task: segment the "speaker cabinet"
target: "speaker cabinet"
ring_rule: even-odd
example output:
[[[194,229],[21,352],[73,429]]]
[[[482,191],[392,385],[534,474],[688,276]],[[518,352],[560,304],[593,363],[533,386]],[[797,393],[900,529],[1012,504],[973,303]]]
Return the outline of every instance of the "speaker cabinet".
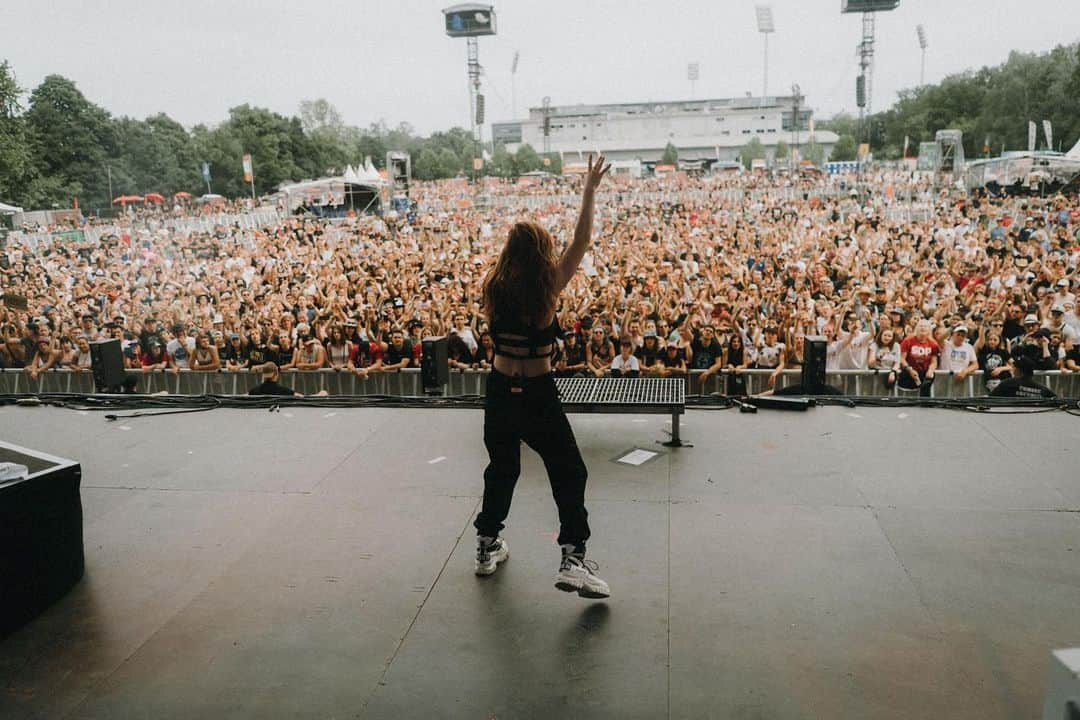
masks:
[[[826,379],[827,341],[823,336],[806,336],[804,342],[804,357],[803,361],[801,383],[803,391],[809,394],[820,394],[826,386]]]
[[[118,390],[124,384],[125,378],[124,365],[120,341],[115,339],[90,342],[92,370],[96,388],[99,392],[106,392],[110,389]]]
[[[421,375],[422,387],[426,390],[435,390],[440,389],[449,383],[448,350],[448,339],[444,336],[422,339]]]

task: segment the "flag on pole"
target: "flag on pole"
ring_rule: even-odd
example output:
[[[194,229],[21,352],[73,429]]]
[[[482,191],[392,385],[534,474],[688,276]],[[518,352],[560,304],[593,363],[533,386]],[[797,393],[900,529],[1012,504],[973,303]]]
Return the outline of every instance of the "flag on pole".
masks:
[[[902,156],[902,158],[906,158],[908,153],[910,138],[909,140],[909,136],[905,135]]]
[[[1050,121],[1045,118],[1042,122],[1043,128],[1048,150],[1053,150],[1053,143],[1052,126]]]
[[[205,182],[209,183],[211,179],[210,168],[209,163],[203,161],[202,166],[202,176]]]
[[[1036,144],[1037,130],[1035,121],[1029,121],[1028,126],[1028,152],[1034,152]]]
[[[244,181],[249,183],[253,181],[253,171],[251,155],[249,154],[243,154],[242,160],[244,175]]]

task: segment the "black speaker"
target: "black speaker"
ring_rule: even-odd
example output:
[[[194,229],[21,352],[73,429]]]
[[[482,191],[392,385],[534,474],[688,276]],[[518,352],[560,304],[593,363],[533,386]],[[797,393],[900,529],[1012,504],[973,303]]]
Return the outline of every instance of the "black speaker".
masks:
[[[118,390],[124,384],[125,378],[124,365],[120,341],[116,339],[89,342],[92,366],[92,372],[96,388],[100,392],[106,392],[111,389]]]
[[[448,348],[448,339],[444,336],[426,338],[422,340],[421,375],[422,387],[426,390],[440,389],[449,383]]]
[[[826,384],[827,340],[821,336],[805,336],[804,343],[803,361],[801,383],[803,392],[810,394],[820,394]]]

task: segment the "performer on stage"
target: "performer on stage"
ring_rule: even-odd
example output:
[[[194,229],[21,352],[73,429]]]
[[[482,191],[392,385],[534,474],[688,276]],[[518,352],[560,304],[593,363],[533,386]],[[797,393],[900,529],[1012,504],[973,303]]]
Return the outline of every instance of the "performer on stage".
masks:
[[[489,272],[484,283],[484,303],[494,347],[494,366],[488,380],[485,402],[484,441],[489,455],[482,508],[474,523],[479,535],[475,569],[477,575],[491,575],[509,555],[507,541],[500,536],[520,471],[520,444],[522,439],[541,456],[548,474],[561,523],[558,541],[563,553],[554,586],[587,598],[605,598],[611,594],[607,583],[595,574],[595,564],[585,560],[586,542],[590,535],[584,499],[587,471],[558,396],[551,364],[560,330],[556,315],[558,296],[574,275],[590,244],[595,190],[609,169],[601,155],[594,163],[590,155],[584,186],[582,204],[573,240],[560,257],[555,254],[554,240],[546,229],[531,221],[516,222],[494,267]]]

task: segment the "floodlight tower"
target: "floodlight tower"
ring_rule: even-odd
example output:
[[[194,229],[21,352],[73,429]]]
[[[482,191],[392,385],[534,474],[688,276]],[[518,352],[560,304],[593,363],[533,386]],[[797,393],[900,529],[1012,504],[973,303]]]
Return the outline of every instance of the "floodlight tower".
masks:
[[[856,50],[859,59],[860,71],[856,85],[856,100],[859,111],[860,126],[865,127],[865,120],[872,110],[872,81],[875,34],[875,13],[881,11],[889,11],[898,7],[900,0],[841,0],[841,13],[862,13],[862,38]]]
[[[763,76],[763,89],[761,103],[763,106],[767,92],[768,66],[768,35],[775,32],[775,25],[771,6],[761,5],[756,5],[755,10],[756,14],[758,31],[762,34],[764,47]]]
[[[928,44],[925,29],[922,24],[918,24],[916,29],[919,45],[921,49],[921,55],[920,74],[919,87],[924,87],[926,51]]]
[[[517,118],[516,113],[516,76],[519,60],[519,52],[515,51],[512,62],[511,69],[512,99],[512,111],[511,116],[514,120]]]
[[[699,62],[692,62],[688,64],[687,73],[687,77],[690,82],[691,90],[691,99],[694,99],[695,95],[695,86],[696,82],[699,78]]]
[[[480,92],[480,81],[481,67],[478,61],[478,37],[496,34],[496,17],[493,6],[474,3],[466,3],[443,9],[446,35],[453,38],[465,37],[467,41],[467,71],[470,89],[470,122],[474,143],[473,178],[475,183],[481,160],[480,149],[484,110],[484,99]]]

